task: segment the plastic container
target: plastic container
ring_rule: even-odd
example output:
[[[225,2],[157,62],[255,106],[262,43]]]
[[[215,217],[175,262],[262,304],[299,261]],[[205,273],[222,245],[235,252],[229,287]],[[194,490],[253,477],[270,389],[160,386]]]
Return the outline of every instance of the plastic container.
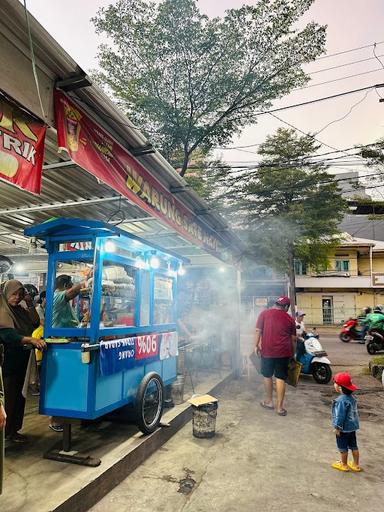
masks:
[[[199,438],[210,438],[214,437],[215,433],[217,412],[218,407],[218,403],[216,400],[215,402],[207,403],[197,406],[192,405],[193,415],[192,421],[193,427],[193,436]]]
[[[183,403],[184,401],[184,387],[185,379],[184,375],[178,375],[175,381],[173,382],[172,387],[172,398],[175,405],[179,405]]]

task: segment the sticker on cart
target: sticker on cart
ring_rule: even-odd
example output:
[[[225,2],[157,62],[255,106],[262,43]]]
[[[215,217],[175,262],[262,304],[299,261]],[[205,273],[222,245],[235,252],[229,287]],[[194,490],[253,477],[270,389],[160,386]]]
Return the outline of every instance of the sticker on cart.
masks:
[[[136,337],[132,337],[128,338],[124,338],[107,341],[100,341],[100,371],[103,376],[109,375],[132,368],[135,364],[135,353],[136,347],[135,343]]]
[[[138,336],[135,338],[136,342],[135,349],[136,347],[135,359],[138,360],[153,358],[159,355],[159,334],[149,334],[147,335]]]
[[[160,360],[166,359],[170,357],[174,357],[178,355],[178,339],[177,332],[167,332],[160,335],[161,338],[160,343]]]

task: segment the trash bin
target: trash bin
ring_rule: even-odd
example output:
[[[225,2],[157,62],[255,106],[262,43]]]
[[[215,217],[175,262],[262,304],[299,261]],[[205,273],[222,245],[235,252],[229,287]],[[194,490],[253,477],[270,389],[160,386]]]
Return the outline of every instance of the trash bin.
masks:
[[[212,438],[215,434],[218,403],[217,399],[209,395],[205,395],[198,397],[193,397],[188,401],[192,406],[193,418],[192,416],[193,436],[199,438]]]
[[[178,375],[175,381],[173,382],[172,387],[172,398],[175,405],[179,405],[183,403],[184,401],[184,385],[185,379],[184,375]]]

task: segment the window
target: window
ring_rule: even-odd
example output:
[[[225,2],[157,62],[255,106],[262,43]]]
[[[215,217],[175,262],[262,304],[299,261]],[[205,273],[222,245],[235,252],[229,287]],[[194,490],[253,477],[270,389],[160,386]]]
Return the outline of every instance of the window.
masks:
[[[55,291],[53,296],[52,317],[52,327],[57,328],[83,328],[89,326],[90,312],[90,307],[92,292],[92,280],[89,280],[89,286],[80,290],[76,297],[68,302],[67,299],[66,291],[74,286],[87,280],[91,275],[93,265],[90,263],[72,260],[56,262],[56,274]]]
[[[349,271],[349,260],[335,260],[335,270],[338,271],[346,272]]]
[[[136,282],[137,269],[129,265],[113,263],[106,260],[104,263],[102,277],[102,289],[100,309],[100,322],[102,327],[114,327],[135,326],[135,321]]]
[[[299,260],[295,260],[294,262],[295,274],[298,275],[306,275],[307,273],[307,264]]]
[[[141,294],[140,317],[140,325],[145,326],[150,324],[150,316],[149,312],[150,304],[150,275],[149,271],[142,270],[141,277]]]
[[[173,313],[173,279],[171,278],[156,275],[154,279],[154,325],[165,324],[174,322]]]

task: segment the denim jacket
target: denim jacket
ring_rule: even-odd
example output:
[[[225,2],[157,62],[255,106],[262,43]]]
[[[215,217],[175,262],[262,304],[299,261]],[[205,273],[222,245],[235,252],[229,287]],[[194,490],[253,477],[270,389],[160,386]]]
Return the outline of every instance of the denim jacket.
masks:
[[[355,431],[359,429],[359,420],[357,408],[357,402],[355,398],[351,395],[341,394],[337,399],[333,400],[332,405],[332,424],[334,428],[339,428],[343,432],[351,432]]]

